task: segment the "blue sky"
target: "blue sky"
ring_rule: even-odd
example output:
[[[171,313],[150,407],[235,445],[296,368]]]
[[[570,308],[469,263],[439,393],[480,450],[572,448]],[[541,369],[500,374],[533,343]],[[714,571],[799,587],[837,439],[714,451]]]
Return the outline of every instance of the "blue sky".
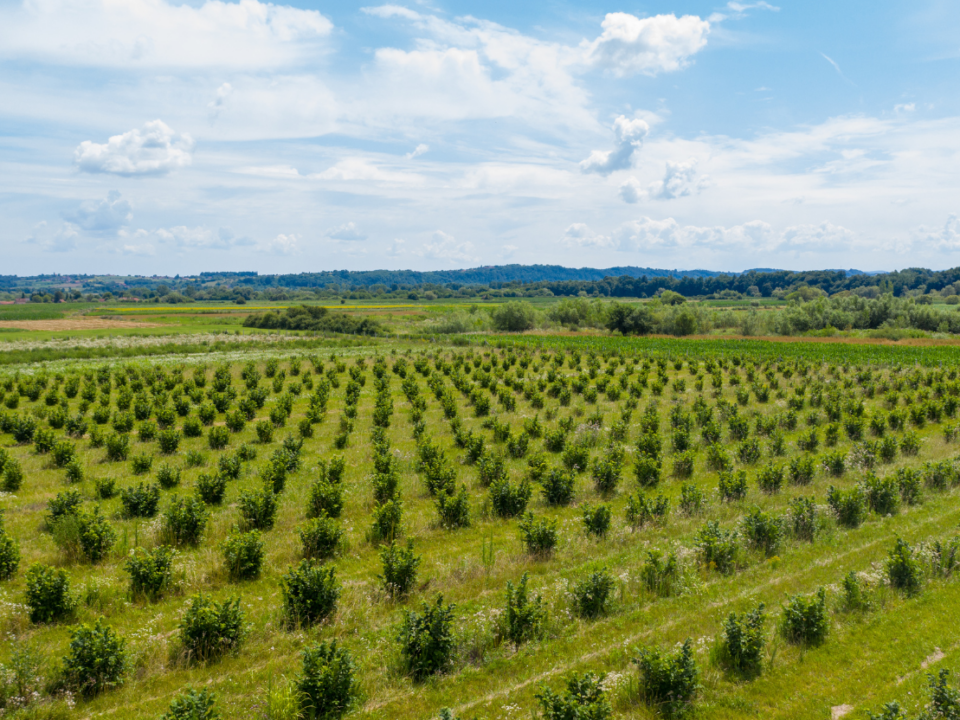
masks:
[[[883,269],[960,266],[960,3],[926,0],[912,2],[583,2],[415,2],[389,5],[142,0],[0,0],[0,274],[99,272],[166,274],[219,270],[295,272],[325,269],[446,268],[517,262],[591,266],[630,265],[738,270],[754,267]]]

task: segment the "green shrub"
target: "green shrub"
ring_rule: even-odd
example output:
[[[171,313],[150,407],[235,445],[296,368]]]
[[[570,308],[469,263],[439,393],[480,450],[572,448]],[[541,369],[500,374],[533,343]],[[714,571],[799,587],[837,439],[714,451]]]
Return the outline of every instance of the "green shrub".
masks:
[[[158,437],[158,445],[161,453],[168,455],[175,453],[178,450],[181,439],[181,434],[175,427],[169,427],[159,432]]]
[[[384,574],[378,577],[385,591],[394,599],[406,596],[414,587],[421,559],[414,554],[412,541],[408,541],[406,548],[397,545],[395,541],[380,550],[380,555]]]
[[[4,492],[13,493],[17,492],[22,486],[24,478],[24,473],[22,467],[18,461],[13,458],[9,458],[4,465],[2,472],[2,482],[0,486]]]
[[[891,586],[909,595],[915,595],[919,593],[923,582],[923,572],[920,560],[916,556],[912,548],[902,539],[898,538],[894,547],[889,554],[885,564],[886,572]]]
[[[220,720],[221,716],[216,708],[216,695],[207,689],[198,691],[190,687],[172,700],[167,712],[159,720]]]
[[[176,552],[170,547],[166,546],[159,546],[150,551],[140,547],[136,548],[123,565],[130,576],[130,592],[133,597],[144,597],[154,600],[160,598],[172,584],[173,560]]]
[[[899,485],[895,477],[880,478],[870,473],[863,479],[863,486],[867,504],[871,510],[880,515],[892,515],[898,512],[901,498]]]
[[[258,490],[252,490],[241,492],[238,503],[243,525],[246,529],[267,530],[272,529],[275,523],[278,504],[277,496],[270,485],[265,485]]]
[[[403,504],[398,498],[382,503],[375,504],[373,511],[373,520],[370,533],[370,538],[374,543],[392,541],[403,534]]]
[[[340,646],[334,640],[313,645],[304,649],[302,657],[303,666],[295,681],[300,703],[300,717],[304,720],[338,720],[349,712],[359,699],[360,693],[359,684],[355,678],[356,668],[348,651]]]
[[[67,440],[59,440],[53,446],[51,452],[51,458],[55,467],[62,468],[68,465],[76,459],[76,448],[74,444]]]
[[[628,495],[625,516],[627,524],[634,529],[650,523],[663,521],[669,513],[669,500],[661,494],[654,499],[649,499],[644,495],[639,493],[634,495]]]
[[[121,489],[120,498],[125,517],[136,518],[140,517],[145,518],[154,517],[158,509],[160,497],[160,489],[157,484],[140,482],[139,485]]]
[[[780,550],[783,543],[786,528],[782,518],[772,516],[762,511],[757,507],[753,507],[743,518],[741,522],[742,533],[751,547],[763,553],[767,558],[776,555]]]
[[[209,517],[209,512],[202,501],[196,497],[179,498],[175,497],[170,503],[163,515],[163,530],[165,541],[177,546],[184,545],[198,545],[206,527]]]
[[[707,502],[703,492],[698,486],[684,482],[681,486],[680,508],[684,515],[690,516],[700,513]]]
[[[700,690],[700,674],[695,661],[692,641],[688,638],[680,648],[672,652],[663,651],[658,649],[643,650],[634,661],[639,670],[640,680],[640,694],[646,704],[659,710],[669,717],[681,715],[690,707]]]
[[[203,423],[198,417],[188,417],[184,420],[182,428],[183,435],[188,438],[197,438],[202,436],[203,432]],[[142,429],[142,425],[140,433],[142,439],[143,438]]]
[[[746,471],[740,470],[738,471],[722,471],[719,473],[718,490],[721,501],[729,502],[740,501],[746,498],[747,490],[747,480]]]
[[[71,615],[75,606],[75,601],[71,594],[67,572],[61,568],[55,568],[37,563],[33,563],[26,572],[26,602],[31,622],[38,624],[57,621]]]
[[[179,624],[179,639],[187,661],[204,661],[216,658],[224,653],[239,648],[245,636],[244,618],[240,606],[240,598],[235,598],[219,603],[200,593],[189,600],[187,608],[183,615]]]
[[[259,420],[255,426],[255,432],[260,443],[267,444],[272,443],[274,429],[273,424],[266,420]]]
[[[226,478],[219,473],[200,473],[195,484],[195,490],[198,497],[207,505],[218,505],[222,504],[226,493],[226,487],[227,483]]]
[[[283,601],[283,612],[289,624],[296,626],[312,625],[326,619],[335,611],[341,590],[340,585],[336,577],[336,568],[331,565],[325,565],[313,560],[303,559],[297,567],[292,567],[281,577],[280,584]]]
[[[77,484],[83,481],[85,476],[82,464],[78,459],[73,459],[65,466],[65,478],[68,483],[73,484]]]
[[[764,627],[765,623],[764,604],[762,603],[750,612],[739,613],[731,612],[724,622],[716,650],[718,663],[741,676],[752,677],[760,674],[762,667],[762,655],[765,644],[765,636]]]
[[[735,533],[721,530],[717,521],[709,521],[698,531],[695,541],[704,564],[725,574],[732,572],[735,568],[739,557],[739,538]]]
[[[845,491],[831,486],[828,491],[827,498],[828,503],[836,515],[838,523],[842,526],[849,528],[858,528],[866,518],[867,510],[866,498],[863,489],[858,486]]]
[[[816,463],[813,457],[804,455],[796,458],[791,461],[789,465],[788,474],[790,482],[795,485],[805,485],[811,483],[816,471]]]
[[[790,501],[789,522],[793,537],[810,542],[815,539],[818,529],[818,520],[816,506],[813,498],[803,497],[796,497]]]
[[[552,468],[542,481],[542,495],[545,502],[552,506],[564,506],[571,503],[574,495],[575,479],[573,472],[559,468]]]
[[[757,483],[759,488],[764,492],[770,494],[778,493],[782,487],[785,473],[782,465],[770,464],[760,469],[757,474]]]
[[[220,450],[226,447],[229,443],[229,432],[226,427],[216,426],[215,427],[211,427],[208,433],[208,444],[211,450]]]
[[[141,453],[132,457],[131,462],[131,466],[132,470],[135,475],[142,475],[148,473],[152,467],[153,457],[151,454]]]
[[[609,600],[615,586],[615,579],[604,569],[600,569],[577,582],[572,590],[574,609],[577,615],[583,618],[594,619],[607,612]]]
[[[165,463],[158,468],[156,475],[157,483],[164,489],[170,489],[179,485],[181,477],[181,472],[179,468],[176,468]]]
[[[636,481],[641,487],[653,487],[659,484],[662,477],[662,462],[659,457],[639,456],[635,460],[634,468]]]
[[[597,506],[585,505],[582,513],[584,525],[587,533],[596,537],[601,538],[605,537],[609,531],[611,522],[611,511],[609,505],[602,504]]]
[[[461,485],[459,491],[448,493],[441,490],[436,496],[435,501],[440,526],[450,530],[470,526],[470,507],[469,494],[465,485]]]
[[[323,478],[314,482],[311,486],[307,509],[307,518],[313,518],[327,516],[334,518],[340,517],[343,506],[343,489],[341,484],[329,482]]]
[[[21,557],[19,543],[7,533],[2,523],[2,514],[0,514],[0,581],[8,580],[16,575],[19,565]]]
[[[158,427],[154,421],[146,420],[138,424],[137,433],[139,441],[144,442],[148,442],[153,440],[157,437],[158,431]],[[195,435],[191,435],[186,432],[187,425],[191,419],[188,419],[184,426],[187,437],[192,437]]]
[[[77,515],[77,523],[79,550],[84,560],[91,563],[97,563],[107,555],[116,541],[117,535],[106,519],[101,513],[99,507],[95,507],[92,512],[82,512]]]
[[[796,644],[817,645],[823,642],[829,630],[829,620],[826,607],[826,592],[824,588],[820,588],[813,596],[793,595],[783,608],[782,623],[782,633],[789,642]]]
[[[234,532],[221,543],[221,549],[228,574],[232,580],[248,580],[257,578],[260,573],[265,553],[265,545],[260,532],[256,529],[246,532]]]
[[[609,720],[613,715],[612,707],[606,698],[603,683],[605,675],[597,675],[587,672],[582,677],[572,676],[566,679],[567,688],[565,692],[558,694],[545,686],[541,686],[539,692],[535,695],[541,706],[544,720]]]
[[[542,634],[544,624],[546,620],[546,611],[540,594],[532,598],[528,591],[528,574],[524,573],[516,586],[511,582],[507,580],[506,591],[506,604],[500,619],[502,637],[511,642],[517,648],[524,642],[539,638]]]
[[[111,433],[105,440],[105,444],[108,460],[114,462],[125,461],[128,457],[130,445],[129,436],[125,434]]]
[[[676,554],[672,551],[666,558],[662,551],[654,549],[647,552],[647,557],[641,569],[640,575],[642,583],[647,590],[663,597],[668,597],[676,594],[683,588],[683,575],[681,566]]]
[[[521,519],[518,525],[522,539],[528,552],[533,555],[543,557],[552,553],[557,545],[558,537],[558,522],[556,518],[535,518],[531,512],[527,512]]]
[[[314,559],[327,559],[332,557],[337,553],[343,542],[344,532],[340,527],[336,520],[324,515],[307,520],[297,531],[302,545],[304,557]]]
[[[515,483],[508,479],[504,479],[491,485],[489,492],[491,505],[494,515],[503,518],[509,518],[522,514],[525,510],[532,494],[530,483],[525,479]]]
[[[91,697],[121,684],[127,665],[124,640],[111,629],[103,624],[103,619],[99,618],[94,626],[84,624],[72,630],[68,652],[64,660],[63,677],[65,685],[82,696]]]
[[[841,589],[841,599],[839,605],[840,609],[845,612],[863,612],[869,610],[872,606],[863,582],[855,571],[850,571],[844,578]]]
[[[442,595],[438,595],[434,604],[422,603],[420,612],[406,611],[398,632],[401,654],[409,673],[415,681],[422,681],[428,677],[446,669],[452,660],[456,644],[453,627],[454,604],[444,605]]]
[[[52,499],[48,501],[48,513],[45,517],[46,526],[50,529],[54,528],[59,520],[65,516],[78,514],[83,501],[79,490],[72,489],[60,492]]]

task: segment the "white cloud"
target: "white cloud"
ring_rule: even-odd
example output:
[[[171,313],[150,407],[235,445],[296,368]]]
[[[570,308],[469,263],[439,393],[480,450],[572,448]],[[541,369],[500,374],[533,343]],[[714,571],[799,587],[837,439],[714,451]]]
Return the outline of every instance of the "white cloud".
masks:
[[[379,17],[385,19],[396,17],[400,17],[410,20],[418,20],[423,17],[421,14],[402,6],[388,5],[360,8],[363,13]]]
[[[419,143],[413,151],[412,151],[404,156],[408,159],[412,159],[424,154],[430,150],[429,145],[423,143]]]
[[[711,23],[696,16],[659,15],[641,19],[627,13],[618,12],[607,14],[602,24],[603,32],[594,42],[585,44],[587,61],[620,77],[639,73],[650,75],[680,70],[688,65],[691,57],[705,47]]]
[[[260,245],[261,252],[274,255],[289,255],[300,252],[300,243],[303,238],[299,235],[290,233],[292,234],[279,234],[267,242]]]
[[[673,218],[655,220],[648,217],[643,217],[622,224],[613,231],[613,242],[616,249],[623,252],[664,251],[695,248],[709,250],[736,248],[742,251],[762,248],[770,242],[772,231],[770,225],[761,221],[754,221],[730,227],[717,226],[711,227],[702,227],[691,225],[682,225]]]
[[[842,252],[850,250],[856,239],[855,233],[845,227],[826,222],[817,225],[800,225],[788,227],[781,234],[776,249],[780,251],[790,251],[800,254],[814,254],[826,252]]]
[[[931,228],[921,225],[915,235],[913,247],[918,250],[936,249],[945,252],[955,252],[960,249],[960,218],[955,214],[950,214],[941,228]]]
[[[564,245],[568,247],[591,247],[606,248],[612,246],[612,240],[608,237],[594,233],[585,223],[574,223],[567,227],[561,240]]]
[[[582,173],[595,173],[606,176],[615,171],[631,167],[634,153],[639,150],[649,130],[649,125],[642,119],[629,119],[621,115],[615,121],[613,127],[615,135],[616,148],[611,151],[593,151],[589,157],[579,163]]]
[[[347,241],[358,241],[365,240],[368,236],[360,231],[353,221],[342,224],[336,228],[332,228],[327,231],[326,236],[332,239]]]
[[[376,181],[390,183],[419,183],[423,180],[418,174],[386,170],[362,158],[347,158],[338,162],[323,172],[310,175],[308,177],[321,180],[359,181]]]
[[[210,111],[211,117],[216,118],[220,113],[226,101],[233,92],[233,87],[230,83],[225,82],[215,91],[213,99],[208,104],[208,110]]]
[[[24,0],[21,5],[6,4],[0,12],[0,57],[27,58],[73,66],[109,66],[128,70],[133,67],[213,67],[248,68],[255,71],[305,61],[324,49],[324,41],[333,28],[332,23],[317,11],[250,0],[235,2],[208,0],[195,6],[157,0]]]
[[[911,103],[897,104],[894,108],[895,113],[913,113],[916,109],[916,104],[912,102]]]
[[[236,168],[235,172],[242,174],[251,175],[274,179],[303,179],[304,176],[295,168],[289,165],[273,165],[271,166],[252,166]]]
[[[398,238],[393,240],[387,250],[387,254],[394,257],[398,256],[404,253],[405,240]]]
[[[74,211],[63,214],[64,219],[89,233],[100,235],[114,234],[121,228],[129,224],[132,219],[132,210],[129,202],[121,198],[121,194],[115,190],[109,192],[106,199],[98,201],[85,201]]]
[[[180,249],[201,249],[226,250],[241,246],[252,245],[253,241],[246,237],[238,237],[228,228],[213,229],[203,226],[194,227],[176,226],[168,229],[160,228],[154,233],[160,241],[174,244]]]
[[[692,159],[685,162],[667,162],[663,180],[651,183],[646,190],[641,189],[641,183],[634,177],[630,177],[620,185],[619,194],[623,201],[632,204],[646,199],[663,200],[669,200],[691,195],[692,191],[698,191],[706,186],[705,177],[695,184],[697,160]]]
[[[751,9],[761,9],[776,12],[780,12],[780,7],[774,6],[762,0],[758,2],[748,3],[736,2],[732,1],[727,3],[727,8],[737,13],[744,13]]]
[[[146,256],[151,256],[155,255],[155,249],[153,245],[148,243],[144,243],[140,244],[122,244],[116,251],[123,255]]]
[[[105,145],[84,140],[75,151],[74,160],[81,171],[92,173],[109,173],[124,176],[138,176],[161,175],[176,169],[190,165],[192,159],[193,141],[189,135],[177,133],[159,119],[145,123],[142,130],[134,129],[120,135],[112,136]]]
[[[474,255],[475,250],[473,244],[468,241],[458,243],[454,237],[442,231],[438,230],[432,234],[432,242],[425,243],[414,254],[426,258],[466,263],[479,262],[479,258]]]
[[[629,177],[620,184],[619,191],[619,195],[623,201],[630,204],[634,204],[646,197],[646,191],[642,189],[640,181],[634,177]]]
[[[44,252],[60,253],[69,252],[76,249],[80,235],[76,226],[69,222],[63,223],[55,230],[51,228],[45,220],[34,226],[30,235],[26,238],[25,242],[38,245]]]

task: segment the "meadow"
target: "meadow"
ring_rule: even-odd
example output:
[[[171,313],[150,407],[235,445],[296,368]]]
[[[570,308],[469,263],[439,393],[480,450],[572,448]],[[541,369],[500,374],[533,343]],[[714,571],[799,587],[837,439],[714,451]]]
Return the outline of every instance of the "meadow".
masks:
[[[3,717],[439,718],[868,717],[896,700],[912,718],[929,704],[931,676],[958,665],[958,535],[960,367],[953,347],[545,335],[353,338],[253,333],[232,325],[228,334],[195,335],[173,320],[163,342],[146,346],[147,329],[126,347],[115,329],[102,347],[35,336],[0,368],[0,575]]]

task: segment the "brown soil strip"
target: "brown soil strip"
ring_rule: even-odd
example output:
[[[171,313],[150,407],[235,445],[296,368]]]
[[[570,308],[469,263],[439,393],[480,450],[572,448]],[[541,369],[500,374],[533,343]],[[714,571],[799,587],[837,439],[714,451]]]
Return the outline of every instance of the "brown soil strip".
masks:
[[[106,319],[80,316],[71,318],[40,320],[5,321],[0,322],[0,328],[7,328],[32,331],[66,331],[122,329],[160,327],[160,324],[113,319]]]

